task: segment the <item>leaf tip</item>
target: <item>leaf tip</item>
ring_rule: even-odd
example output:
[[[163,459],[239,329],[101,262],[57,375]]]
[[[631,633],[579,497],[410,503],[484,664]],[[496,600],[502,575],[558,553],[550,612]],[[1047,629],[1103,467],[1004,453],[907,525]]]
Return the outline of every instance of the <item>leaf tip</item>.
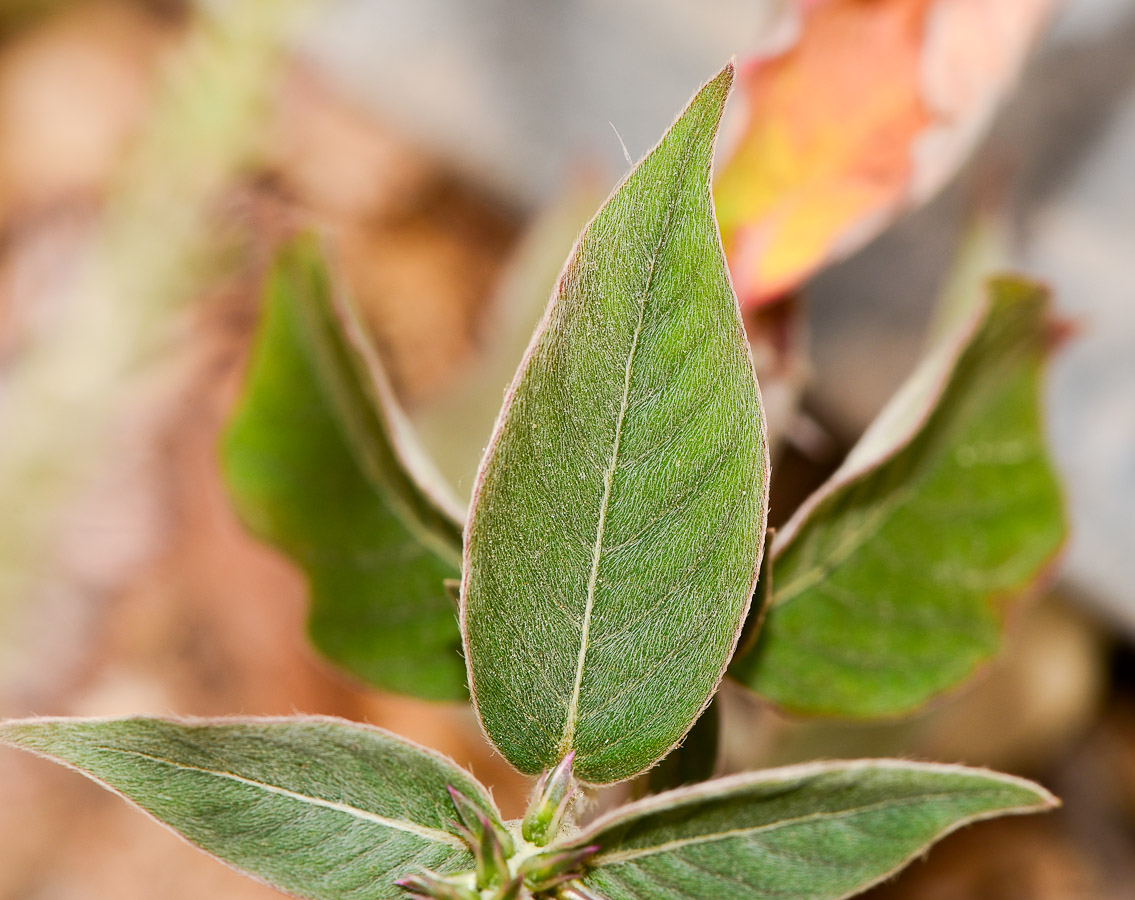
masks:
[[[45,730],[50,721],[33,718],[25,718],[23,719],[14,719],[0,720],[0,744],[19,749],[36,750],[35,741],[28,739]]]
[[[736,75],[737,60],[736,53],[730,57],[714,80],[720,80],[727,85],[731,87]]]
[[[1063,803],[1061,799],[1050,791],[1042,786],[1034,783],[1029,783],[1038,801],[1035,805],[1036,812],[1044,812],[1056,810],[1062,807]]]
[[[1083,329],[1083,319],[1051,314],[1045,319],[1046,345],[1047,352],[1052,354],[1062,350],[1067,343],[1079,337]]]
[[[732,56],[725,64],[705,85],[699,92],[700,97],[711,93],[715,98],[719,109],[724,107],[725,102],[732,90],[736,75],[736,57]]]

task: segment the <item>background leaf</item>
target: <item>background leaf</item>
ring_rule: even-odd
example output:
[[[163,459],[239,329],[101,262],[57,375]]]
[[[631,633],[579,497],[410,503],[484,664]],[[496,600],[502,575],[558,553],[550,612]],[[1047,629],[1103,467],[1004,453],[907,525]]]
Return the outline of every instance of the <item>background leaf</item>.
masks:
[[[234,500],[249,528],[282,549],[306,571],[311,587],[310,635],[316,646],[331,660],[371,685],[429,699],[461,699],[467,696],[456,619],[442,582],[459,576],[461,528],[438,490],[431,495],[422,461],[411,458],[412,447],[380,365],[351,309],[336,295],[316,240],[299,239],[282,252],[268,284],[264,319],[254,351],[247,389],[224,438],[224,471]]]
[[[1063,506],[1057,479],[1047,455],[1040,406],[1041,380],[1050,342],[1047,293],[1023,280],[999,279],[990,284],[990,300],[956,340],[941,343],[881,414],[835,475],[798,512],[773,543],[772,602],[755,650],[735,661],[730,674],[788,710],[859,718],[911,712],[936,694],[958,685],[998,649],[1006,602],[1027,588],[1056,554],[1066,536]]]
[[[856,894],[902,867],[947,833],[967,823],[997,815],[1043,811],[1057,803],[1044,789],[1020,779],[964,767],[882,760],[812,764],[734,776],[663,794],[620,808],[585,829],[572,844],[601,846],[582,884],[608,900],[714,900],[718,898],[775,896],[792,900],[834,900]]]
[[[745,60],[739,72],[738,89],[745,118],[715,181],[715,196],[724,245],[742,304],[770,300],[793,288],[823,265],[856,251],[906,209],[936,192],[957,170],[982,135],[1040,33],[1056,0],[877,0],[815,0],[800,6],[799,38],[786,50]]]
[[[425,868],[448,874],[471,869],[474,859],[456,831],[456,812],[446,788],[453,785],[499,825],[499,817],[485,789],[449,760],[386,732],[338,720],[293,718],[179,722],[155,719],[11,721],[0,725],[0,742],[30,750],[77,769],[130,800],[199,847],[235,867],[281,889],[312,900],[394,900],[403,896],[394,880]]]
[[[660,758],[682,737],[708,701],[735,644],[755,578],[766,514],[767,453],[761,407],[736,305],[720,248],[708,186],[713,141],[732,78],[731,65],[705,86],[657,147],[642,161],[590,223],[572,256],[510,393],[479,475],[466,541],[462,600],[468,664],[477,709],[488,734],[508,760],[524,772],[538,772],[575,750],[575,772],[586,781],[607,782],[632,776]]]

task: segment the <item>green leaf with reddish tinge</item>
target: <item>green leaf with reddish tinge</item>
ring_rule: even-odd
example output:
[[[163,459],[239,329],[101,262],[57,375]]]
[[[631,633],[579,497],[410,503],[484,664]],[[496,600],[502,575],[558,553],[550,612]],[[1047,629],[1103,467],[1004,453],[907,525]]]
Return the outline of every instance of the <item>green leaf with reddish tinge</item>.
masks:
[[[1027,281],[1004,278],[991,282],[988,300],[967,325],[937,348],[871,427],[838,472],[801,509],[773,543],[773,598],[756,648],[733,662],[730,673],[761,695],[792,711],[850,717],[888,716],[913,711],[934,696],[961,683],[999,650],[1007,603],[1028,588],[1049,565],[1062,544],[1066,530],[1061,493],[1046,447],[1041,411],[1042,375],[1052,339],[1046,290]]]
[[[303,238],[282,251],[268,282],[264,315],[244,396],[225,435],[223,454],[227,482],[237,508],[252,530],[284,551],[302,567],[310,580],[312,605],[309,628],[312,641],[329,659],[374,686],[429,699],[460,699],[467,696],[456,615],[443,583],[459,576],[461,527],[438,493],[427,490],[428,474],[415,451],[378,361],[349,305],[334,287],[318,244]]]
[[[328,718],[198,720],[193,722],[152,719],[95,720],[70,719],[12,721],[0,724],[0,742],[29,750],[76,769],[128,799],[197,846],[234,867],[280,889],[311,900],[397,900],[404,895],[394,881],[425,869],[455,875],[473,867],[474,859],[456,824],[457,816],[448,788],[454,788],[498,828],[504,828],[487,791],[465,772],[441,756],[382,730]]]
[[[1024,780],[977,769],[889,760],[813,764],[732,776],[648,798],[613,811],[571,839],[569,846],[599,845],[581,882],[585,891],[608,900],[724,900],[775,897],[785,900],[835,900],[857,894],[903,867],[941,837],[967,823],[999,815],[1045,811],[1057,803],[1043,788]]]
[[[730,65],[704,87],[654,150],[633,170],[581,235],[510,392],[479,474],[466,539],[462,610],[471,685],[479,714],[491,741],[520,770],[535,774],[575,750],[575,773],[586,782],[612,782],[645,770],[678,742],[710,699],[735,644],[757,572],[766,512],[767,453],[762,412],[736,302],[723,259],[708,185],[715,134],[734,71]]]

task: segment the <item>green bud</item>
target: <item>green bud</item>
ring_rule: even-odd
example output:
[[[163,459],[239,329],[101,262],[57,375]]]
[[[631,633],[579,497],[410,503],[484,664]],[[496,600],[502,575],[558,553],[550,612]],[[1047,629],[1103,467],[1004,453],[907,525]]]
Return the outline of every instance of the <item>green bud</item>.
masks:
[[[526,885],[534,891],[543,891],[562,883],[582,877],[586,860],[599,850],[598,844],[583,847],[545,853],[534,856],[525,861],[520,870]]]
[[[493,831],[500,846],[505,859],[511,858],[515,852],[514,842],[508,831],[495,825],[484,814],[480,808],[453,787],[449,785],[448,790],[455,808],[462,824],[473,836],[470,846],[475,850],[482,840],[482,832],[487,827]]]
[[[493,896],[492,900],[526,900],[531,896],[525,888],[522,877],[518,876],[504,884]]]
[[[412,875],[394,882],[407,893],[410,900],[479,900],[478,894],[470,889],[446,880],[440,876],[427,871],[417,875]]]
[[[537,785],[522,824],[522,833],[525,840],[538,846],[544,846],[558,833],[574,791],[574,781],[572,770],[574,750],[566,755],[556,767],[542,775]]]
[[[480,840],[474,848],[474,854],[476,861],[476,881],[478,888],[485,889],[504,883],[509,875],[508,865],[502,848],[495,831],[488,820],[482,816],[480,827]]]

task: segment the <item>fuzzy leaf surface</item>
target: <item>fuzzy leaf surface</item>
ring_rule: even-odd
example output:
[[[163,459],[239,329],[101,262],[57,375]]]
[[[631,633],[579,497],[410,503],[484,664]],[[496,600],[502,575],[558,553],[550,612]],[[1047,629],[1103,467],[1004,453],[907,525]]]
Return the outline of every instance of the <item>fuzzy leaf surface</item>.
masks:
[[[625,806],[595,822],[571,843],[600,846],[582,883],[593,893],[609,900],[741,900],[752,897],[777,897],[786,900],[835,900],[856,894],[901,868],[941,837],[968,822],[1005,814],[1039,812],[1057,803],[1045,790],[1027,781],[982,770],[953,766],[876,760],[812,764],[733,776],[670,792]]]
[[[988,302],[959,333],[940,345],[889,404],[832,478],[802,507],[773,543],[772,601],[755,649],[734,661],[730,674],[789,711],[862,718],[907,713],[966,679],[998,650],[1008,601],[1025,591],[1049,564],[1063,543],[1066,527],[1059,484],[1047,453],[1041,411],[1042,377],[1051,342],[1045,289],[1023,280],[1003,278],[990,283]]]
[[[229,490],[247,526],[296,561],[309,577],[312,607],[308,626],[312,641],[326,657],[370,685],[427,699],[460,700],[467,696],[456,616],[442,582],[459,576],[461,531],[453,512],[429,492],[411,465],[413,447],[398,429],[403,423],[382,369],[349,305],[336,290],[318,244],[311,238],[296,241],[282,252],[269,280],[264,315],[244,395],[224,438],[223,459]]]
[[[589,782],[612,782],[642,772],[680,740],[707,702],[736,643],[756,574],[765,522],[767,462],[763,416],[736,302],[724,263],[708,185],[715,134],[732,79],[731,65],[703,87],[656,148],[635,168],[586,228],[568,263],[508,396],[479,476],[466,537],[462,613],[472,691],[485,730],[506,758],[524,772],[538,773],[574,749],[576,775]]]
[[[284,891],[313,900],[396,900],[404,895],[393,881],[424,868],[452,874],[473,867],[473,857],[455,829],[456,813],[446,787],[455,787],[497,825],[500,817],[484,788],[449,760],[387,732],[339,720],[294,718],[197,721],[146,719],[98,720],[23,720],[0,724],[0,742],[35,752],[76,769],[128,799],[197,846],[230,865]]]
[[[722,719],[719,699],[715,697],[684,738],[683,742],[644,775],[644,793],[655,794],[672,789],[706,781],[712,778],[716,769],[720,752],[720,735]]]

